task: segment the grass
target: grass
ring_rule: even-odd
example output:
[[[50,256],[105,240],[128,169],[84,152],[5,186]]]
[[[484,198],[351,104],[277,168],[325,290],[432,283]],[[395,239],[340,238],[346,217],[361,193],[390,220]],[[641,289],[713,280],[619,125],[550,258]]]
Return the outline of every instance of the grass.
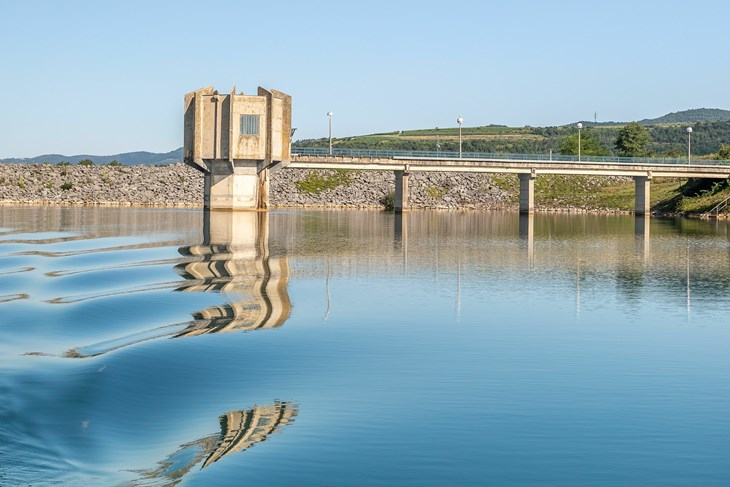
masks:
[[[518,135],[523,134],[532,136],[531,127],[483,126],[482,126],[480,127],[462,127],[462,136],[477,135]],[[399,135],[403,137],[424,136],[434,137],[439,136],[459,136],[459,128],[448,128],[409,130],[401,132]]]
[[[300,191],[312,194],[319,194],[327,190],[332,190],[340,186],[346,186],[351,183],[350,170],[339,169],[332,171],[312,171],[304,178],[295,183]]]
[[[439,186],[431,185],[425,189],[425,193],[430,197],[436,200],[441,200],[448,191],[447,189]]]
[[[635,185],[631,179],[623,179],[581,176],[543,175],[535,179],[535,204],[540,207],[557,208],[581,208],[589,210],[633,211],[635,206]],[[670,213],[701,214],[710,210],[730,196],[730,189],[727,185],[714,182],[705,183],[704,189],[693,190],[684,179],[653,179],[651,186],[651,204],[654,211]],[[508,174],[495,174],[490,176],[493,184],[514,195],[515,202],[519,193],[519,181],[517,176]]]
[[[730,190],[727,181],[701,180],[691,180],[667,194],[654,205],[655,209],[659,211],[688,214],[702,214],[711,210],[717,205],[730,197]]]

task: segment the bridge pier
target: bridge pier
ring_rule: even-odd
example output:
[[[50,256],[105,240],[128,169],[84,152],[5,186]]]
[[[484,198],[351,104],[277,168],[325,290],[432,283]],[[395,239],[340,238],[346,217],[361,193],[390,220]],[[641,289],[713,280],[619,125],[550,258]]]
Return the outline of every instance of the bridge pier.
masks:
[[[650,213],[650,201],[651,175],[646,176],[634,176],[635,188],[635,215],[642,216]]]
[[[532,214],[534,211],[534,186],[535,174],[534,171],[530,173],[518,173],[520,184],[520,191],[519,210],[520,214]]]
[[[394,209],[396,213],[401,213],[409,209],[408,198],[408,180],[409,172],[406,170],[395,170],[395,188]]]

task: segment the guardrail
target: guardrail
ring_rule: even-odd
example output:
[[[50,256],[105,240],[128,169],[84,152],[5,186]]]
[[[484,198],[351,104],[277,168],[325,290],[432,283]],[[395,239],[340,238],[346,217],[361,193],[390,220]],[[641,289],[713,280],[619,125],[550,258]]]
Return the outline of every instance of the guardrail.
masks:
[[[579,162],[577,156],[563,155],[494,153],[476,152],[462,152],[461,159],[471,160],[476,159],[492,159],[518,161],[532,161],[613,164],[688,165],[687,159],[673,158],[649,157],[590,156],[582,156]],[[299,147],[294,146],[291,150],[292,154],[315,156],[328,156],[372,158],[412,158],[445,159],[452,160],[460,158],[458,152],[452,151],[385,150],[365,149],[332,148],[331,154],[329,148]],[[705,166],[730,166],[730,161],[724,160],[698,160],[692,160],[690,165]]]
[[[714,207],[701,215],[701,218],[708,218],[714,213],[715,217],[718,217],[720,212],[726,209],[729,205],[730,201],[730,197],[722,201]]]

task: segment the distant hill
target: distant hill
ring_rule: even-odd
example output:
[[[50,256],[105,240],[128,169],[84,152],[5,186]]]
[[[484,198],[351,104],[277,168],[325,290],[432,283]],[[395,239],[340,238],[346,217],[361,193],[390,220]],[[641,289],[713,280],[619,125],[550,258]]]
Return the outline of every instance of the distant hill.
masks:
[[[670,113],[657,118],[640,120],[640,123],[648,126],[653,141],[650,146],[654,154],[680,156],[686,152],[686,135],[682,124],[693,124],[692,146],[693,154],[706,155],[717,152],[721,144],[730,143],[730,110],[701,108]],[[463,128],[463,151],[484,152],[545,153],[558,150],[562,138],[575,132],[575,122],[567,125],[547,127],[510,127],[495,124]],[[348,137],[334,140],[335,145],[340,147],[378,149],[397,149],[435,151],[437,147],[444,151],[458,151],[458,127],[408,130]],[[67,161],[73,163],[89,158],[96,164],[107,164],[114,160],[124,165],[166,165],[183,161],[182,147],[167,153],[134,152],[103,156],[85,154],[69,156],[57,154],[42,155],[30,158],[15,158],[1,159],[0,163],[57,163]],[[620,128],[628,122],[601,122],[583,121],[584,127],[590,130],[611,153]],[[295,140],[294,145],[302,147],[327,147],[328,139]]]
[[[681,123],[713,122],[730,121],[730,110],[716,109],[700,108],[670,113],[663,116],[652,119],[648,119],[640,120],[639,123],[646,125]]]
[[[106,164],[115,160],[123,165],[166,165],[178,162],[182,162],[183,154],[182,147],[166,153],[155,153],[142,151],[103,156],[95,155],[77,155],[69,156],[58,154],[50,154],[42,155],[30,158],[10,158],[0,160],[0,163],[23,163],[27,164],[36,163],[48,163],[55,164],[61,162],[66,162],[77,163],[78,161],[87,159],[91,160],[96,164]]]

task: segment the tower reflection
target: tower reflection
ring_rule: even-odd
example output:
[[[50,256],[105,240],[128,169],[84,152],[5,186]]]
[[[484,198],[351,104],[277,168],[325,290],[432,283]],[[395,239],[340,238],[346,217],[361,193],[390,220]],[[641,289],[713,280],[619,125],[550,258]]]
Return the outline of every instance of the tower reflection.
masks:
[[[139,472],[144,479],[164,480],[166,485],[175,485],[182,481],[185,475],[196,465],[201,464],[200,470],[205,468],[234,452],[240,452],[268,439],[270,435],[280,432],[285,425],[292,423],[297,415],[297,406],[289,402],[275,401],[273,405],[255,406],[251,409],[232,411],[219,417],[221,432],[214,434],[180,445],[179,449],[158,463],[156,468]]]
[[[291,312],[291,304],[287,289],[289,271],[286,256],[276,257],[270,255],[269,244],[269,214],[262,212],[206,212],[204,214],[204,244],[179,247],[178,252],[195,260],[175,265],[175,271],[186,279],[174,290],[185,292],[217,292],[225,295],[228,302],[222,305],[210,307],[193,313],[193,320],[168,325],[113,338],[105,341],[68,350],[62,356],[69,358],[84,358],[96,356],[153,339],[164,337],[176,338],[234,331],[244,331],[281,326],[288,318]]]
[[[211,307],[193,314],[195,321],[175,336],[187,336],[234,331],[244,331],[281,326],[290,316],[291,304],[287,289],[289,270],[286,257],[275,257],[270,255],[269,242],[269,214],[264,212],[215,212],[205,212],[204,229],[204,244],[179,248],[181,255],[199,257],[201,260],[177,265],[174,269],[187,280],[176,289],[185,292],[218,292],[226,295],[229,301],[224,305]]]

